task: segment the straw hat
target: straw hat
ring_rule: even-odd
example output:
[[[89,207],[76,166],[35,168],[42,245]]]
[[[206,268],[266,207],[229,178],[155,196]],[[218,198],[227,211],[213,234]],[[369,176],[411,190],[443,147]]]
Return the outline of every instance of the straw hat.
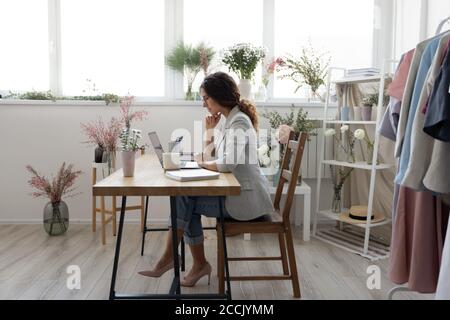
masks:
[[[359,205],[357,206],[352,206],[349,211],[341,214],[340,217],[340,221],[348,223],[358,224],[362,224],[366,223],[367,217],[367,213],[368,207]],[[384,220],[385,219],[384,215],[383,215],[378,212],[374,212],[373,210],[372,215],[371,223],[376,223]]]

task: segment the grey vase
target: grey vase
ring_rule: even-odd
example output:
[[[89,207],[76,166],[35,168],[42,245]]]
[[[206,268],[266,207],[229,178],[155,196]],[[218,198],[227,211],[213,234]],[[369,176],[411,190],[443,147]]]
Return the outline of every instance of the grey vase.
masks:
[[[136,151],[123,151],[121,152],[122,156],[123,172],[124,177],[133,177],[134,175],[135,163],[135,159]]]
[[[69,226],[69,212],[67,204],[63,201],[55,202],[56,203],[48,202],[44,209],[43,221],[45,230],[49,235],[54,236],[64,234],[67,230]]]

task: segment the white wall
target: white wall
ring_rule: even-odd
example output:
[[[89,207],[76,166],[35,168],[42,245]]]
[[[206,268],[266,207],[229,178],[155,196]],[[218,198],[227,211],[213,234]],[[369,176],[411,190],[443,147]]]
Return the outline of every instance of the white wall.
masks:
[[[32,190],[27,183],[30,176],[25,169],[26,164],[30,164],[42,173],[49,174],[55,172],[64,161],[74,164],[76,169],[81,169],[85,173],[76,182],[78,189],[82,194],[73,198],[65,199],[69,207],[71,221],[90,221],[91,213],[91,166],[93,158],[93,148],[81,143],[85,138],[80,129],[80,123],[94,120],[99,115],[106,119],[119,115],[119,106],[83,105],[59,105],[55,104],[37,105],[10,105],[0,104],[0,136],[2,140],[0,159],[0,222],[41,222],[43,209],[47,200],[43,198],[32,198],[29,194]],[[195,120],[201,120],[204,114],[204,109],[199,106],[139,106],[135,109],[146,109],[149,113],[146,121],[134,123],[133,127],[143,130],[145,143],[149,143],[146,133],[152,130],[156,130],[161,138],[163,145],[167,146],[172,131],[178,128],[186,128],[192,132]],[[151,198],[151,203],[149,217],[155,221],[165,220],[169,212],[167,198]],[[311,117],[318,118],[322,117],[322,108],[307,108]],[[139,220],[139,213],[127,215],[133,220]],[[311,181],[313,195],[312,204],[314,206],[315,181]],[[261,119],[262,127],[267,127],[266,119]],[[290,109],[278,107],[279,112],[286,112]],[[324,194],[332,194],[329,190]],[[329,186],[325,183],[325,190]]]

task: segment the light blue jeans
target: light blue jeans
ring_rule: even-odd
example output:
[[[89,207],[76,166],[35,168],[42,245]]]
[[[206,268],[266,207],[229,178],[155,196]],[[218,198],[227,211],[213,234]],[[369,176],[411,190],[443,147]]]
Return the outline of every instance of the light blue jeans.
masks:
[[[218,218],[220,217],[219,196],[176,196],[175,198],[177,217],[177,228],[184,230],[184,236],[185,242],[189,245],[195,245],[204,242],[203,230],[201,220],[201,215]],[[225,197],[222,197],[222,207],[224,218],[231,218],[225,207]],[[169,226],[171,226],[171,222],[169,218]]]

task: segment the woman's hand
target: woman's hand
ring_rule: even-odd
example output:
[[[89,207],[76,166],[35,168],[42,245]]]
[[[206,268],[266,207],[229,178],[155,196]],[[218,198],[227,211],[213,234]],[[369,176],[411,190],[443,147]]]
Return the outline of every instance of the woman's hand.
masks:
[[[221,119],[221,115],[219,112],[219,114],[208,116],[206,117],[205,122],[205,128],[206,130],[210,129],[214,129],[220,120]]]

